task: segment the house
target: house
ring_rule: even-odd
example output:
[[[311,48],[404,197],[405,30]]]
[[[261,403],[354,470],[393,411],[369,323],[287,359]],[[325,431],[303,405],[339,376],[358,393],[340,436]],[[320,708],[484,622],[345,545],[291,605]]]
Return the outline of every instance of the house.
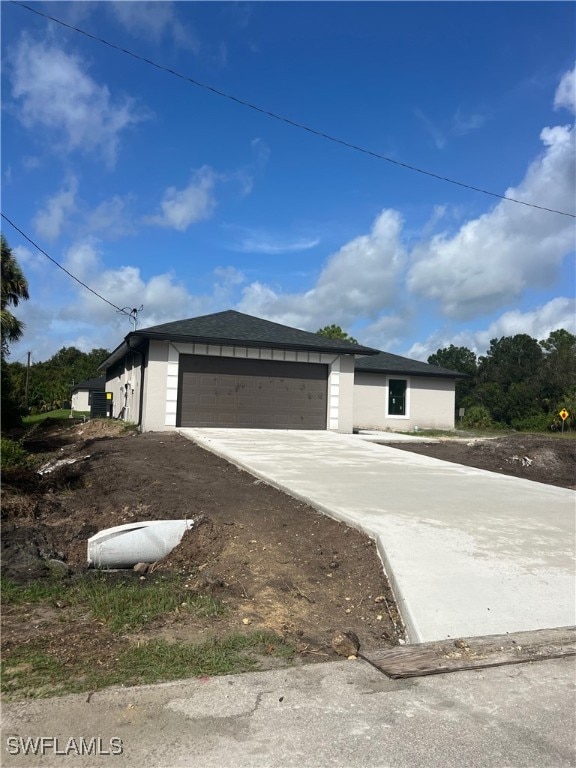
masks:
[[[106,390],[113,396],[113,416],[138,424],[143,431],[167,431],[182,427],[226,427],[327,430],[349,433],[357,426],[404,429],[415,423],[425,427],[424,411],[438,409],[438,415],[428,413],[428,422],[454,428],[454,381],[460,374],[380,352],[372,348],[300,330],[235,311],[229,310],[199,317],[167,323],[131,332],[100,367],[106,374]],[[402,391],[405,404],[399,422],[390,411],[390,401],[394,412]],[[402,360],[412,368],[393,368],[392,360]],[[380,361],[380,367],[366,369],[372,359]]]
[[[106,378],[104,375],[99,377],[86,380],[74,385],[71,391],[71,409],[74,411],[82,411],[86,412],[90,410],[92,399],[92,393],[96,391],[100,392],[104,392],[106,383]]]
[[[138,424],[143,431],[163,431],[192,426],[330,430],[352,433],[353,417],[354,362],[356,355],[376,355],[378,350],[344,341],[332,339],[230,310],[190,319],[168,323],[131,332],[99,368],[106,371],[106,391],[113,394],[113,415]]]
[[[466,378],[466,374],[381,351],[378,355],[361,357],[356,360],[354,382],[354,427],[361,429],[408,431],[417,427],[427,429],[453,429],[455,416],[455,385],[457,380]]]

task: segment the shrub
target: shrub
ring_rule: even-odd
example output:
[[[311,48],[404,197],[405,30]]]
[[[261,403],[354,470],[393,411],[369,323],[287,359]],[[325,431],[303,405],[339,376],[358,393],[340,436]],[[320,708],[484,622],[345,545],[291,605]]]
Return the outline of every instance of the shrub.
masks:
[[[0,464],[2,469],[19,466],[23,466],[27,464],[28,457],[28,453],[22,446],[20,442],[11,440],[7,438],[1,438],[0,445]]]
[[[512,421],[512,428],[518,431],[535,432],[545,432],[550,430],[554,419],[553,415],[543,413],[535,415],[532,415],[522,419],[516,419]]]
[[[494,423],[487,408],[482,405],[475,405],[467,408],[462,421],[462,426],[466,428],[483,429],[494,428]]]

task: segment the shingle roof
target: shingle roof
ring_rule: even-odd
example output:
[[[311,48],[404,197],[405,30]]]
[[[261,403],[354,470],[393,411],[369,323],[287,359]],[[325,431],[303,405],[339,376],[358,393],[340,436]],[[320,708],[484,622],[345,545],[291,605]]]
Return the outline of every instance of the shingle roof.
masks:
[[[467,378],[465,374],[438,366],[425,363],[385,352],[381,352],[374,356],[357,358],[355,362],[355,371],[362,372],[383,373],[381,374],[390,373],[449,378]]]
[[[341,340],[333,339],[259,318],[232,310],[212,314],[154,326],[133,332],[128,336],[187,342],[192,342],[230,345],[239,344],[252,347],[267,346],[288,349],[308,350],[319,352],[334,352],[342,354],[357,354],[368,355],[378,353],[375,349]]]
[[[100,376],[102,377],[88,379],[78,383],[73,386],[72,389],[73,392],[81,389],[92,390],[104,390],[106,385],[106,376]]]

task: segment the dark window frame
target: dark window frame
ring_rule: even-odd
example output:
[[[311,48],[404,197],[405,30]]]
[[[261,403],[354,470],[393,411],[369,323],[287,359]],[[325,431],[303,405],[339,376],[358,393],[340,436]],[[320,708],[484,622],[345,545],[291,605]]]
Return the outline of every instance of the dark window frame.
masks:
[[[409,418],[409,399],[410,381],[408,377],[396,377],[388,376],[387,383],[386,416],[390,418]],[[397,383],[403,383],[403,391],[399,392],[397,387],[392,387],[392,382]]]

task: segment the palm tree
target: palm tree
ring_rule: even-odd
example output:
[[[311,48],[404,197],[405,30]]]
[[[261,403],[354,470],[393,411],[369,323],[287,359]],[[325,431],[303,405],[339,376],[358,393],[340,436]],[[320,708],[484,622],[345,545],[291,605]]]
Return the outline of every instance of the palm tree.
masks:
[[[0,235],[1,243],[1,257],[0,261],[1,271],[1,282],[0,286],[1,302],[0,306],[1,338],[2,358],[7,353],[9,343],[19,340],[23,334],[24,324],[14,316],[8,307],[17,306],[22,299],[26,300],[29,298],[27,281],[3,234]]]

